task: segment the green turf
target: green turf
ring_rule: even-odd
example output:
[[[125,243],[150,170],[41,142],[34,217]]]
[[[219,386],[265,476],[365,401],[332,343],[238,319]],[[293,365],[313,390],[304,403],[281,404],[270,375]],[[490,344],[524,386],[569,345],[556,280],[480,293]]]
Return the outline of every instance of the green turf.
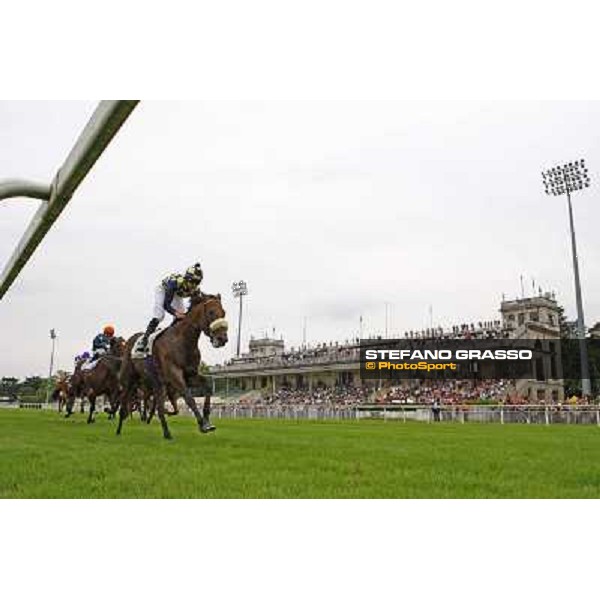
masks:
[[[128,421],[120,438],[114,435],[114,425],[101,414],[94,425],[86,425],[84,415],[77,414],[67,421],[54,412],[0,409],[0,497],[9,498],[181,498],[417,498],[600,497],[600,427],[562,426],[396,423],[386,422],[331,422],[256,420],[218,420],[215,434],[199,435],[192,418],[178,417],[170,420],[174,441],[162,440],[159,425]]]

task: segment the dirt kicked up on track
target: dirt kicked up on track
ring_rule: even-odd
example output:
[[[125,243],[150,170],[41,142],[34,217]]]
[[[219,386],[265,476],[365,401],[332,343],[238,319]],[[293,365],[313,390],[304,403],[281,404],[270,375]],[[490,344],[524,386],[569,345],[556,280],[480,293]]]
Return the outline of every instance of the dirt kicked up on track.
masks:
[[[99,414],[94,424],[86,425],[84,415],[75,414],[70,421],[55,412],[8,409],[0,410],[0,497],[5,498],[557,498],[600,497],[600,428],[589,426],[554,426],[420,423],[248,420],[216,420],[217,432],[201,436],[193,419],[184,416],[169,419],[174,441],[163,441],[158,424],[146,425],[137,420],[127,422],[122,437],[115,436],[115,424]]]

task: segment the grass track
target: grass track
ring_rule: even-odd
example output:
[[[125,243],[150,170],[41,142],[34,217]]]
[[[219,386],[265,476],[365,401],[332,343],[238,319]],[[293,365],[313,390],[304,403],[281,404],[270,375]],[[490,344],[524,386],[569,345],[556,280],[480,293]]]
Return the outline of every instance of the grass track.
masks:
[[[113,434],[115,426],[100,414],[95,424],[87,426],[84,415],[76,414],[69,422],[56,413],[1,409],[0,414],[0,498],[509,498],[600,497],[600,427],[572,426],[424,424],[419,423],[244,420],[217,420],[218,431],[209,435],[199,434],[192,419],[185,417],[169,419],[174,441],[163,441],[157,422],[147,427],[137,420],[127,422],[120,439]]]

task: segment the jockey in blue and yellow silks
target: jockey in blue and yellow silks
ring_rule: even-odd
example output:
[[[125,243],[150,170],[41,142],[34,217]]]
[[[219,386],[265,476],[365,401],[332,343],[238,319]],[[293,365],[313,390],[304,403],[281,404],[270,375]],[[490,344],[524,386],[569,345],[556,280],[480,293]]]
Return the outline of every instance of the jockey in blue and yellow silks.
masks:
[[[200,263],[197,263],[186,270],[184,274],[172,274],[162,280],[155,290],[155,300],[152,318],[148,325],[141,342],[141,350],[145,350],[147,345],[149,336],[155,331],[158,325],[163,320],[166,311],[172,315],[176,320],[184,317],[186,312],[186,305],[184,300],[199,292],[199,286],[203,278],[203,273]]]

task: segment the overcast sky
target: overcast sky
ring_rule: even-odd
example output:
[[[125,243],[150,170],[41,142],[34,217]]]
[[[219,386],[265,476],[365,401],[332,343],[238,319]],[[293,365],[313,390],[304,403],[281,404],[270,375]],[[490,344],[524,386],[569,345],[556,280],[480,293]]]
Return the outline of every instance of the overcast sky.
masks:
[[[517,102],[513,103],[333,103],[141,102],[110,145],[0,304],[0,375],[22,376],[47,373],[52,326],[58,331],[58,367],[71,370],[73,356],[90,347],[93,336],[109,322],[125,337],[144,328],[151,315],[154,288],[162,277],[200,260],[205,270],[204,290],[222,295],[231,325],[231,342],[226,349],[214,350],[204,338],[201,343],[203,358],[212,364],[230,357],[234,351],[238,308],[230,292],[232,280],[246,279],[249,289],[244,315],[243,342],[276,329],[290,347],[301,343],[304,316],[310,343],[357,337],[362,313],[365,335],[382,333],[385,325],[385,302],[389,303],[389,332],[428,327],[430,304],[436,326],[497,318],[503,292],[509,299],[520,294],[520,274],[529,295],[533,280],[545,290],[554,290],[572,318],[575,311],[566,199],[544,195],[540,170],[585,156],[593,186],[573,197],[587,325],[600,321],[600,207],[600,103]],[[50,182],[95,107],[97,102],[0,102],[0,179],[18,177]],[[3,268],[39,202],[15,198],[0,204],[0,260]]]

